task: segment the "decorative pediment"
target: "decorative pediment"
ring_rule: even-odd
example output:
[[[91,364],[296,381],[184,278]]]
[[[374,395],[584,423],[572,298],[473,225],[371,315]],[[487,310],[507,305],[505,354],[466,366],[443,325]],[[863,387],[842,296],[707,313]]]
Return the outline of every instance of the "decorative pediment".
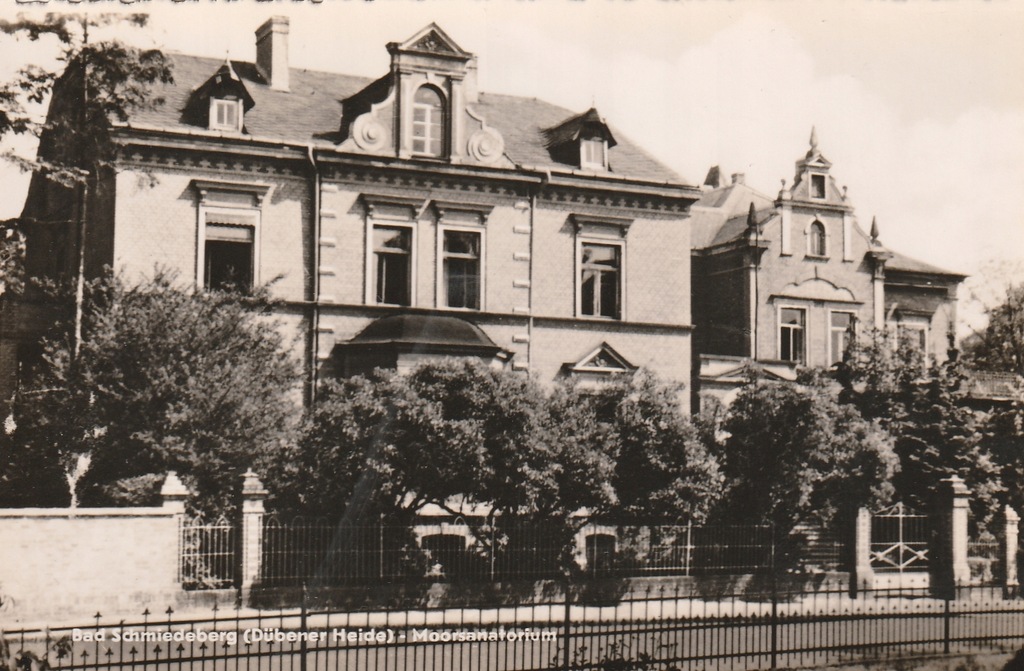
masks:
[[[772,297],[781,298],[792,298],[833,302],[854,303],[860,303],[851,290],[841,287],[826,279],[815,277],[796,283],[788,284]]]
[[[469,53],[464,50],[435,23],[431,23],[404,42],[399,45],[397,50],[449,56],[470,57]]]
[[[609,345],[603,342],[600,346],[590,352],[577,362],[565,364],[564,368],[573,373],[610,374],[633,373],[638,368]]]

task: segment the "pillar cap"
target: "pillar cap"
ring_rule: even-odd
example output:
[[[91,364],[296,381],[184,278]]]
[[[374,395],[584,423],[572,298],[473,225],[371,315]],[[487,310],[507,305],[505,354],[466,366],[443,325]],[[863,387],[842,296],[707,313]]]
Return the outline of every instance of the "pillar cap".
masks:
[[[1019,515],[1011,505],[1006,505],[1004,509],[1004,513],[1005,517],[1007,523],[1018,523],[1021,519]]]
[[[243,479],[242,495],[244,499],[260,499],[265,498],[268,494],[257,474],[250,468],[242,475]]]
[[[971,493],[962,479],[957,475],[952,475],[941,480],[940,484],[944,489],[948,489],[951,493],[957,496],[967,496]]]
[[[184,500],[190,495],[190,491],[184,484],[177,475],[175,471],[169,471],[166,476],[160,491],[160,496],[166,500]]]

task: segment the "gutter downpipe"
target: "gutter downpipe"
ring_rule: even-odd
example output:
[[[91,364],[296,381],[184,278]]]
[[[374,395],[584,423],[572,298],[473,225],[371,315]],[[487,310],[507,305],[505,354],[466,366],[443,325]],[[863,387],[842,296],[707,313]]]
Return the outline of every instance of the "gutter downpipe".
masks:
[[[532,373],[534,341],[533,340],[535,320],[534,312],[535,272],[536,258],[535,260],[536,238],[535,230],[537,201],[540,193],[550,181],[551,177],[550,171],[546,170],[541,173],[541,182],[531,191],[530,206],[530,231],[529,248],[530,260],[528,277],[530,285],[528,306],[529,312],[527,333],[529,340],[527,347],[528,364]]]
[[[321,184],[322,178],[319,167],[316,161],[312,144],[307,144],[307,156],[313,171],[312,225],[312,295],[310,319],[308,401],[311,409],[316,403],[318,380],[320,303],[321,284],[320,266],[321,208]]]

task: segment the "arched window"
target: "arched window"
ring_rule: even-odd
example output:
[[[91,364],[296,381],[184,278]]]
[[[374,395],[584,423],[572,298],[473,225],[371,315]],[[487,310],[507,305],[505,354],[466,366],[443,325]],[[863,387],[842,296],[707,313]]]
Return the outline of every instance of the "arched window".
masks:
[[[412,149],[414,154],[436,157],[444,156],[445,146],[445,113],[444,102],[440,92],[430,86],[422,86],[415,93],[413,106]]]
[[[809,248],[808,253],[817,256],[827,256],[826,234],[824,225],[820,221],[816,221],[811,224],[809,231]]]

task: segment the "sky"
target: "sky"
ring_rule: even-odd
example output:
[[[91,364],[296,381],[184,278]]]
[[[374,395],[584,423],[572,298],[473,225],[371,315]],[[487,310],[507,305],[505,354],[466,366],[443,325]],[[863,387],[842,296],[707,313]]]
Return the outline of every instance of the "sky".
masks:
[[[964,328],[978,325],[980,303],[998,302],[1007,280],[1024,281],[1024,45],[1024,2],[890,2],[699,0],[613,2],[609,0],[377,0],[218,2],[210,0],[69,3],[0,1],[0,19],[48,11],[145,11],[152,19],[143,30],[115,29],[102,34],[143,46],[239,60],[255,58],[254,31],[269,15],[289,15],[291,66],[377,77],[388,71],[387,42],[404,40],[433,20],[465,49],[479,55],[480,90],[541,98],[579,112],[594,104],[609,123],[693,184],[700,184],[711,165],[746,174],[746,184],[774,196],[783,178],[792,183],[795,161],[805,153],[812,125],[839,185],[846,185],[863,228],[876,216],[884,245],[948,269],[972,275],[961,291]],[[6,80],[17,66],[50,60],[55,45],[17,42],[0,35],[0,79]],[[28,180],[10,166],[0,165],[0,219],[19,214]]]

